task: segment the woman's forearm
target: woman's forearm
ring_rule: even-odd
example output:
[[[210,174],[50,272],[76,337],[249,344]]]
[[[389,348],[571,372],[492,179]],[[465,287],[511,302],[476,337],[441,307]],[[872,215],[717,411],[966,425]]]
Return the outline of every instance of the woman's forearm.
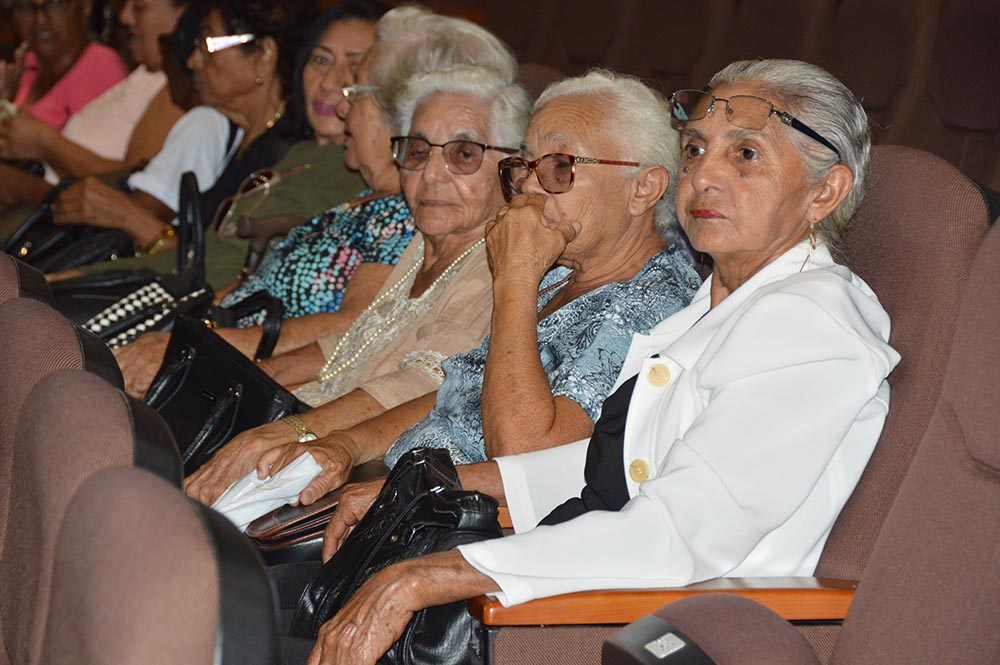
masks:
[[[546,448],[590,435],[593,423],[579,405],[567,398],[554,396],[539,355],[537,337],[537,290],[530,282],[498,281],[494,285],[494,304],[489,351],[486,362],[482,401],[484,441],[487,455],[493,457]]]
[[[368,419],[341,432],[354,443],[352,454],[356,465],[380,458],[404,432],[429,414],[436,401],[436,391],[397,406],[373,418]]]
[[[323,353],[318,343],[314,342],[286,353],[274,356],[261,362],[260,367],[277,382],[285,386],[291,386],[308,382],[316,379],[317,374],[323,365],[324,359]]]
[[[313,430],[320,436],[324,436],[333,431],[347,429],[386,413],[387,409],[368,393],[361,389],[356,389],[315,409],[302,416]]]
[[[97,175],[123,169],[127,166],[123,161],[105,158],[59,134],[53,134],[42,146],[45,161],[62,177],[74,177],[78,178]]]

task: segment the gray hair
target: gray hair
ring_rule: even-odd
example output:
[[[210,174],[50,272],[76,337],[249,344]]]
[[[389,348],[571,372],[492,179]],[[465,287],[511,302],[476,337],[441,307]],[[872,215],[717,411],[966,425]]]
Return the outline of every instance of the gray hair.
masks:
[[[547,86],[534,105],[536,111],[555,99],[574,96],[595,96],[607,109],[608,127],[614,127],[625,154],[619,158],[637,161],[644,167],[657,165],[666,169],[670,176],[669,188],[654,210],[654,219],[658,230],[671,241],[679,234],[671,232],[677,225],[675,199],[680,152],[679,135],[672,125],[670,111],[665,99],[635,77],[601,69],[595,69],[581,76],[566,79]]]
[[[523,140],[531,110],[531,99],[524,88],[510,81],[495,69],[472,66],[457,66],[412,76],[397,97],[395,109],[395,125],[402,135],[409,134],[413,116],[419,106],[433,94],[441,92],[462,93],[491,103],[492,117],[490,123],[491,136],[483,138],[496,146],[517,148]]]
[[[854,180],[852,188],[841,204],[825,219],[819,221],[820,233],[833,248],[840,245],[852,216],[862,201],[868,175],[871,140],[868,118],[860,102],[846,86],[824,69],[800,60],[740,60],[729,65],[712,77],[709,88],[744,82],[762,83],[773,103],[791,114],[835,145],[841,154],[842,162],[853,172]],[[832,151],[800,132],[793,131],[788,134],[801,152],[804,163],[814,182],[819,182],[838,161]]]
[[[412,5],[391,9],[376,24],[376,54],[369,67],[369,82],[379,88],[375,97],[391,121],[395,108],[408,80],[414,75],[460,65],[472,65],[495,70],[498,76],[509,83],[516,80],[518,68],[516,59],[507,45],[487,30],[468,20],[436,14],[421,6]],[[394,130],[401,131],[397,125]]]

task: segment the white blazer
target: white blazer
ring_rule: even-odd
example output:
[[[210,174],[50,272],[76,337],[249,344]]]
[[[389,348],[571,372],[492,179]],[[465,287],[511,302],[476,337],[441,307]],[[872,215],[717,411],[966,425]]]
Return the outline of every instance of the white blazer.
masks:
[[[582,490],[587,441],[497,460],[517,535],[461,547],[464,558],[499,584],[498,598],[505,606],[556,594],[593,589],[679,586],[719,576],[811,575],[834,521],[855,486],[876,444],[888,409],[889,387],[885,379],[900,357],[888,344],[889,318],[872,291],[860,278],[835,262],[823,244],[811,252],[804,242],[779,257],[710,310],[710,280],[706,281],[689,306],[659,324],[647,335],[635,335],[617,384],[639,374],[629,407],[624,438],[624,462],[630,499],[620,512],[592,511],[561,525],[534,527],[550,510]]]

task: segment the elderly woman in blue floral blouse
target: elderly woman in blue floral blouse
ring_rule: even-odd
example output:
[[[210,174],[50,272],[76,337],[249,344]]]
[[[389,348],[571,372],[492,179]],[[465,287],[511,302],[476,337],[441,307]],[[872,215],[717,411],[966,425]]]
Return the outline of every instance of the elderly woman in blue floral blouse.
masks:
[[[509,202],[487,226],[487,248],[494,282],[491,335],[478,350],[445,360],[441,389],[345,430],[331,432],[310,443],[291,443],[265,453],[258,463],[258,475],[271,474],[307,450],[325,471],[302,492],[299,499],[307,505],[344,482],[353,466],[383,456],[390,466],[404,450],[423,445],[447,447],[459,464],[553,446],[590,436],[601,406],[621,367],[633,333],[642,332],[687,304],[701,281],[679,251],[665,242],[664,229],[674,223],[673,178],[679,157],[678,139],[664,101],[637,80],[607,72],[594,72],[550,86],[537,101],[521,155],[501,161],[500,175]],[[446,166],[437,146],[414,152],[406,164],[432,183]],[[448,137],[424,136],[433,143],[445,143]]]

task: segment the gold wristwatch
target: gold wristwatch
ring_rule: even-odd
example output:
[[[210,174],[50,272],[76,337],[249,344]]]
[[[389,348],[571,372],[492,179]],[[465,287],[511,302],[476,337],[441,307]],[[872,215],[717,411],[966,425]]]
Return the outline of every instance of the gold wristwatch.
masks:
[[[302,420],[295,415],[287,415],[280,420],[294,430],[298,436],[297,441],[301,443],[315,441],[318,437]]]

